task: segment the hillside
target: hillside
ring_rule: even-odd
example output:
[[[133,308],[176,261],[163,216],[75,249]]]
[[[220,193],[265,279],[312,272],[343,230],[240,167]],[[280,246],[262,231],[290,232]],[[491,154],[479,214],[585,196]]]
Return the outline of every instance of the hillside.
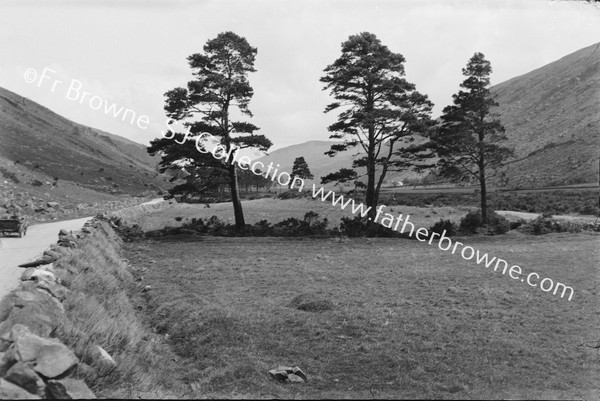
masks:
[[[69,181],[80,186],[105,193],[137,195],[159,188],[164,184],[163,178],[158,176],[155,170],[157,159],[151,157],[146,153],[145,146],[111,134],[75,123],[30,100],[4,89],[0,89],[0,158],[11,164],[19,165],[27,170],[44,175],[51,181],[55,178],[62,181]]]
[[[598,164],[600,144],[600,43],[573,53],[538,69],[491,87],[500,105],[495,111],[505,127],[508,140],[507,145],[515,149],[515,157],[506,168],[506,179],[495,184],[512,187],[536,187],[598,182]],[[274,151],[260,161],[279,163],[284,171],[290,172],[295,158],[301,155],[305,158],[313,174],[318,177],[351,165],[353,152],[343,152],[332,158],[323,154],[333,142],[327,141],[310,141]],[[387,181],[403,180],[416,177],[414,173],[391,173]]]
[[[339,170],[342,168],[351,168],[353,158],[357,153],[362,154],[359,148],[339,153],[333,157],[328,156],[324,154],[334,142],[313,140],[304,143],[293,145],[273,151],[267,156],[257,159],[266,164],[271,162],[280,164],[280,171],[291,172],[294,160],[300,156],[304,157],[312,173],[315,177],[315,182],[320,184],[320,177]],[[412,178],[417,175],[414,173],[405,173],[389,172],[386,181],[390,182],[394,180],[402,180],[408,177]],[[360,171],[365,169],[357,169]]]
[[[505,127],[509,145],[515,148],[516,159],[507,167],[508,186],[545,186],[597,182],[598,178],[598,163],[600,144],[600,43],[577,51],[540,68],[492,87],[492,92],[496,94],[500,105],[497,111]]]

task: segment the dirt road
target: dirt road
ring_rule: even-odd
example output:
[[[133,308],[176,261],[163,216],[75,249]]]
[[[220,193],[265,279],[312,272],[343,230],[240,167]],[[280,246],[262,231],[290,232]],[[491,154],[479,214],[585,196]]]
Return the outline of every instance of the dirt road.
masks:
[[[23,269],[16,266],[23,263],[37,259],[50,245],[58,240],[58,233],[60,229],[73,230],[79,230],[90,217],[51,223],[38,224],[29,226],[26,236],[21,238],[15,237],[0,237],[2,245],[0,249],[0,299],[13,289],[17,287]]]

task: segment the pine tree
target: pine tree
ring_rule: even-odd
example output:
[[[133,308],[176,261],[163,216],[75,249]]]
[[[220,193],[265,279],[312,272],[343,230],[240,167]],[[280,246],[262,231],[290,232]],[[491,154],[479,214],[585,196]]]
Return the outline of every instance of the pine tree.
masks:
[[[310,179],[314,178],[305,160],[302,156],[295,159],[293,165],[291,174],[291,178],[289,186],[291,188],[294,178],[297,177],[304,179]]]
[[[257,49],[250,46],[246,39],[231,32],[220,33],[215,39],[207,41],[203,53],[193,54],[187,58],[195,79],[189,82],[186,88],[176,88],[165,93],[166,99],[165,111],[170,119],[182,123],[188,130],[184,133],[173,132],[170,136],[153,140],[147,151],[151,154],[161,154],[162,158],[160,165],[161,171],[183,169],[190,174],[190,182],[186,185],[176,187],[170,192],[170,196],[203,190],[189,183],[194,180],[210,185],[213,181],[222,179],[222,172],[226,173],[234,210],[236,228],[242,232],[245,228],[244,216],[239,194],[236,164],[233,163],[234,149],[254,148],[265,152],[273,144],[265,136],[254,134],[258,127],[246,121],[232,121],[231,112],[237,108],[237,115],[253,117],[248,107],[254,92],[248,81],[248,74],[255,71],[254,64]],[[226,156],[219,160],[206,151],[205,145],[212,145],[204,139],[203,133],[208,133],[217,139]]]
[[[480,183],[480,200],[482,220],[485,225],[488,221],[487,198],[486,182],[490,171],[500,167],[503,162],[512,155],[512,150],[506,147],[501,146],[500,142],[506,139],[504,134],[505,129],[491,110],[498,105],[489,89],[490,77],[492,70],[491,64],[482,53],[475,53],[462,71],[463,75],[467,77],[459,86],[463,89],[453,96],[453,104],[444,108],[440,126],[436,133],[432,136],[437,152],[440,157],[440,174],[458,181],[464,181],[474,178]]]
[[[369,216],[373,220],[381,187],[389,170],[403,165],[394,156],[411,153],[418,154],[426,151],[415,146],[409,150],[401,151],[401,143],[405,141],[409,144],[417,134],[424,134],[430,125],[430,116],[432,105],[426,96],[416,92],[414,84],[407,82],[404,78],[404,58],[401,54],[392,52],[372,33],[364,32],[351,37],[342,44],[342,55],[324,70],[326,74],[321,79],[336,101],[327,106],[325,112],[341,109],[337,122],[328,127],[332,138],[344,141],[334,144],[326,154],[333,156],[340,152],[357,147],[362,148],[363,155],[353,160],[352,169],[345,168],[321,178],[323,183],[334,181],[341,182],[355,181],[358,185],[360,177],[355,168],[366,168],[366,204],[370,207]]]

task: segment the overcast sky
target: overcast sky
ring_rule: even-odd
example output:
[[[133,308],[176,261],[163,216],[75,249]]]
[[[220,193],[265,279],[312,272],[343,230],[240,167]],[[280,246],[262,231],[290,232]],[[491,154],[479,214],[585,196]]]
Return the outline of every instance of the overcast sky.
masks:
[[[1,0],[0,5],[0,86],[29,98],[72,120],[144,143],[160,135],[166,119],[163,109],[165,91],[187,84],[191,77],[186,57],[201,51],[205,42],[228,29],[246,38],[257,49],[256,72],[249,77],[256,94],[249,106],[254,114],[253,122],[272,140],[276,148],[316,139],[328,140],[327,128],[336,115],[325,115],[322,110],[331,100],[319,81],[324,68],[340,56],[340,46],[350,35],[365,31],[372,32],[394,52],[401,53],[406,59],[406,78],[435,103],[435,116],[450,102],[462,79],[461,70],[475,51],[483,52],[493,66],[492,85],[523,74],[600,40],[600,7],[577,1],[428,0],[344,0],[128,1],[73,0],[69,1],[20,1]],[[83,90],[111,105],[131,109],[138,116],[147,115],[150,122],[145,129],[105,114],[103,109],[93,110],[87,100],[79,104]],[[67,99],[68,89],[75,79],[83,84],[76,101]],[[38,72],[37,80],[27,84],[24,73],[31,68]],[[40,83],[39,75],[46,68],[51,68],[50,77]],[[52,93],[52,82],[62,81]]]

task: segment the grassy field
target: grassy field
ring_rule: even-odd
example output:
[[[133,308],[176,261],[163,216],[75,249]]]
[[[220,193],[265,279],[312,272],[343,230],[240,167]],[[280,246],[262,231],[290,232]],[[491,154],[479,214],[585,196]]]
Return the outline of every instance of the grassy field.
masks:
[[[131,224],[139,224],[144,231],[156,230],[166,226],[176,227],[193,218],[208,218],[215,215],[225,222],[234,224],[232,203],[221,203],[211,204],[209,208],[202,204],[174,203],[143,206],[125,209],[114,214],[125,219]],[[321,218],[329,218],[330,228],[339,225],[341,217],[355,217],[348,208],[341,210],[339,206],[332,206],[330,202],[325,202],[308,198],[284,200],[268,198],[244,201],[243,205],[246,224],[253,224],[265,219],[272,223],[276,223],[290,217],[302,218],[306,212],[311,211],[318,213]],[[440,207],[392,206],[384,209],[384,212],[396,214],[402,213],[410,216],[410,221],[417,225],[428,228],[440,219],[449,219],[458,223],[473,207]]]
[[[238,398],[488,398],[598,399],[600,396],[600,359],[597,346],[600,339],[598,234],[553,234],[535,237],[514,233],[502,237],[465,238],[464,243],[576,288],[572,302],[535,289],[420,242],[399,239],[353,239],[343,243],[336,240],[285,239],[285,238],[215,238],[215,237],[164,239],[127,243],[125,255],[135,268],[142,285],[148,285],[144,315],[145,323],[162,336],[180,358],[176,371],[169,371],[170,380],[177,380],[190,391],[184,395],[193,397],[231,397]],[[303,368],[309,380],[307,384],[282,384],[274,381],[266,373],[280,364]],[[290,204],[285,216],[294,215],[294,210],[320,210],[316,201],[312,207],[297,209],[288,202],[284,205],[270,199],[268,215]],[[330,311],[298,310],[293,300],[314,300],[314,304],[331,305]],[[226,211],[227,204],[201,209],[187,204],[176,207],[193,208],[201,217]],[[244,202],[249,221],[264,218],[252,202]],[[154,217],[150,211],[145,217],[152,224]],[[178,209],[167,210],[176,217]]]

